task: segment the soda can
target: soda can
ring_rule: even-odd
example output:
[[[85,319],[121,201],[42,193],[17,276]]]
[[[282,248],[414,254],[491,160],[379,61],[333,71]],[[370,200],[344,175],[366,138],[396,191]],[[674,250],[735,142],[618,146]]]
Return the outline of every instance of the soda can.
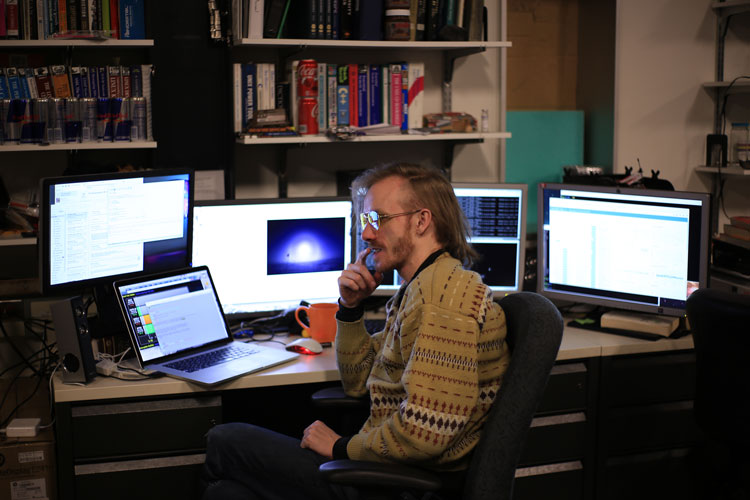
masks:
[[[35,114],[36,100],[32,99],[13,99],[17,109],[14,112],[14,116],[18,121],[20,128],[20,143],[25,144],[31,144],[41,142],[37,132],[38,127],[35,123]]]
[[[65,99],[64,130],[64,140],[68,143],[76,143],[81,142],[82,123],[81,112],[81,104],[78,98],[72,97]]]
[[[319,130],[318,123],[318,99],[314,97],[305,97],[301,99],[299,107],[299,135],[317,135]]]
[[[17,143],[21,142],[22,132],[24,121],[28,119],[27,115],[28,99],[10,99],[8,105],[8,111],[6,117],[6,134],[8,142]]]
[[[131,141],[131,129],[130,106],[131,108],[130,98],[112,98],[112,111],[114,140],[117,141]]]
[[[132,122],[131,129],[131,140],[136,141],[143,141],[147,140],[147,118],[146,97],[132,97],[130,101],[131,105],[130,116]]]
[[[91,142],[96,141],[97,127],[97,99],[92,97],[80,98],[79,102],[80,114],[82,123],[81,132],[81,142]]]
[[[9,140],[8,135],[8,116],[10,108],[10,99],[5,98],[0,100],[0,144],[5,144],[5,142]]]
[[[318,91],[317,64],[315,60],[308,59],[306,60],[302,60],[298,63],[297,78],[297,95],[302,98],[309,97],[318,97]]]
[[[51,98],[47,99],[39,99],[40,104],[40,108],[45,107],[48,111],[46,141],[51,144],[59,144],[64,142],[63,134],[65,117],[65,101],[61,98]],[[47,105],[43,106],[41,101],[47,101]]]
[[[111,142],[113,138],[111,114],[111,100],[105,97],[101,98],[97,98],[96,109],[96,137],[97,141]]]

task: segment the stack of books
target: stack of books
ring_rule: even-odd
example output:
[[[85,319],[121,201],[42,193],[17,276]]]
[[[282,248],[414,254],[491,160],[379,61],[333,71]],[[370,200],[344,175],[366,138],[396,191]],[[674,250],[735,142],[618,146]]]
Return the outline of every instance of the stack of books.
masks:
[[[731,243],[746,248],[750,248],[750,216],[736,216],[730,218],[730,224],[725,224],[723,232],[719,235],[719,239],[727,243]]]

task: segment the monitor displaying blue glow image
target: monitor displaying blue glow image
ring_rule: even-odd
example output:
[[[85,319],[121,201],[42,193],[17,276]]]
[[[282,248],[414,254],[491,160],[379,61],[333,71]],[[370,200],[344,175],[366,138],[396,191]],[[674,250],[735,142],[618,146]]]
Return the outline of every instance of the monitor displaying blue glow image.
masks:
[[[267,267],[267,274],[272,275],[329,271],[342,270],[345,266],[343,250],[345,246],[346,232],[346,219],[339,217],[332,218],[279,220],[268,220],[268,227],[267,252],[268,256]]]
[[[352,203],[348,198],[313,198],[213,201],[199,201],[194,208],[192,252],[192,265],[206,265],[210,268],[225,314],[233,315],[263,314],[298,306],[302,300],[309,302],[336,302],[339,296],[337,279],[351,258]]]

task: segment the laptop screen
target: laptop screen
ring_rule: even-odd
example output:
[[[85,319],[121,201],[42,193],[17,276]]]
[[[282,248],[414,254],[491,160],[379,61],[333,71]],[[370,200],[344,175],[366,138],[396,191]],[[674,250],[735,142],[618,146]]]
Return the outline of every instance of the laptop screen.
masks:
[[[203,268],[193,268],[180,273],[174,273],[156,278],[139,281],[130,280],[116,285],[122,308],[129,324],[134,346],[138,349],[143,363],[228,338],[228,330],[207,269]]]

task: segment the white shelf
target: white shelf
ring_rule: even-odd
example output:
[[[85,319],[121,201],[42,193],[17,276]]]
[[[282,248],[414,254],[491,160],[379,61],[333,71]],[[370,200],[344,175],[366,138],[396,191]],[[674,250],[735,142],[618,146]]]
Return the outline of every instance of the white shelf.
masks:
[[[4,40],[0,41],[0,49],[8,47],[27,47],[31,48],[38,47],[67,47],[71,46],[82,47],[117,47],[121,48],[126,47],[149,47],[154,45],[154,41],[150,39],[124,40],[107,39],[56,39],[52,40]]]
[[[157,147],[156,141],[138,141],[134,142],[122,141],[123,142],[116,141],[114,142],[99,142],[54,144],[42,145],[34,144],[0,145],[0,152],[38,151],[86,150],[107,150],[130,149],[152,149]]]
[[[5,246],[12,246],[33,245],[37,245],[37,238],[29,238],[0,238],[0,247]]]
[[[720,168],[714,167],[700,166],[695,169],[699,172],[711,173],[715,174],[720,173],[723,175],[738,176],[750,176],[750,169],[744,169],[736,165],[732,165]]]
[[[424,135],[408,134],[357,136],[347,140],[333,140],[324,135],[277,137],[250,137],[244,136],[237,139],[237,143],[245,145],[276,144],[299,144],[322,143],[338,144],[360,142],[405,142],[428,141],[453,141],[499,139],[511,139],[511,132],[478,132],[476,133],[449,133]]]
[[[739,79],[734,83],[729,91],[730,94],[750,92],[750,79]],[[706,91],[719,91],[728,89],[731,81],[715,81],[713,82],[706,82],[702,85]]]
[[[290,39],[242,39],[238,42],[234,42],[236,46],[264,46],[273,47],[296,46],[331,48],[341,49],[345,48],[360,49],[387,49],[440,50],[476,49],[501,48],[508,48],[512,46],[512,42],[504,41],[459,41],[451,42],[443,41],[435,42],[387,41],[347,40]]]

